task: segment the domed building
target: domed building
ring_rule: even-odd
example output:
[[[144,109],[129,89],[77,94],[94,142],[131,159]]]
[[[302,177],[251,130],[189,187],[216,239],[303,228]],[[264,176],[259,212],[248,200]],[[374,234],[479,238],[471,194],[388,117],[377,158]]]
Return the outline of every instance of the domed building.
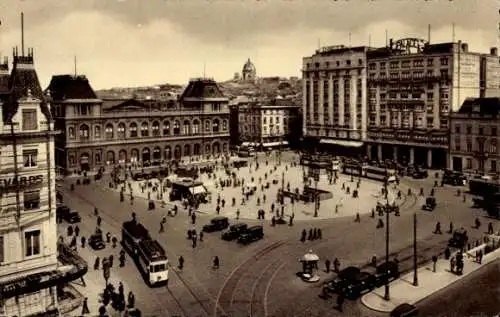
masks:
[[[242,80],[245,81],[255,81],[256,79],[256,69],[254,65],[250,60],[250,57],[244,65],[242,71]]]

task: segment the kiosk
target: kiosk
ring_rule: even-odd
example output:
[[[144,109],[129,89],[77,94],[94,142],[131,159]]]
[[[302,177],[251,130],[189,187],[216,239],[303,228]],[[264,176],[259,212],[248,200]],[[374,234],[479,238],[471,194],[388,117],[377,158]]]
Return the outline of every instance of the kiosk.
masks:
[[[319,256],[312,252],[312,250],[309,250],[305,255],[304,254],[300,260],[302,264],[302,271],[300,275],[301,275],[302,280],[303,280],[310,283],[319,282],[320,278],[315,272],[318,268]]]

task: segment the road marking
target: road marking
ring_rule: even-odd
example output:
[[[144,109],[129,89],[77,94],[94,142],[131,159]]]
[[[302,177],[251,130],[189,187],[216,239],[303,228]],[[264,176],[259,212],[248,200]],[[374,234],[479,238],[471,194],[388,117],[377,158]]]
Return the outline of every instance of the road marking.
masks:
[[[287,262],[283,262],[276,270],[273,274],[269,280],[264,293],[264,317],[267,317],[268,315],[268,309],[267,300],[270,287],[273,281],[282,268],[286,263]]]

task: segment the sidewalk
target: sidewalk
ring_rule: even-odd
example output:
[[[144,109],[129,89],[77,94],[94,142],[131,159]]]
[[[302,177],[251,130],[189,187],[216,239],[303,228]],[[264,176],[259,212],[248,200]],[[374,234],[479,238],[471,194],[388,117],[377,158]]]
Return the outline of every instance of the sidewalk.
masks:
[[[481,264],[475,262],[475,252],[484,248],[487,244],[483,244],[464,253],[464,264],[463,275],[457,275],[450,272],[450,264],[449,260],[439,259],[436,265],[436,272],[432,272],[432,262],[418,269],[418,278],[419,286],[413,286],[413,272],[404,275],[390,284],[390,291],[391,299],[388,301],[384,300],[384,286],[380,287],[365,295],[361,298],[361,302],[370,309],[381,312],[389,312],[399,305],[405,303],[414,304],[422,300],[436,292],[452,284],[500,257],[500,248],[485,255],[484,256]]]

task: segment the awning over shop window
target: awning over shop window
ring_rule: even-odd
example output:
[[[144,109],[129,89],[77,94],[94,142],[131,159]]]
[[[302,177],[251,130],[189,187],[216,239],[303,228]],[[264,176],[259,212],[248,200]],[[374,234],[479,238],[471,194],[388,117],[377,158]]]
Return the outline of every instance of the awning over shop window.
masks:
[[[355,141],[342,140],[326,139],[321,139],[320,142],[322,144],[327,144],[338,145],[346,147],[361,147],[363,144],[363,142]]]
[[[263,146],[265,147],[269,147],[278,146],[282,144],[282,142],[272,142],[268,143],[264,143]]]

